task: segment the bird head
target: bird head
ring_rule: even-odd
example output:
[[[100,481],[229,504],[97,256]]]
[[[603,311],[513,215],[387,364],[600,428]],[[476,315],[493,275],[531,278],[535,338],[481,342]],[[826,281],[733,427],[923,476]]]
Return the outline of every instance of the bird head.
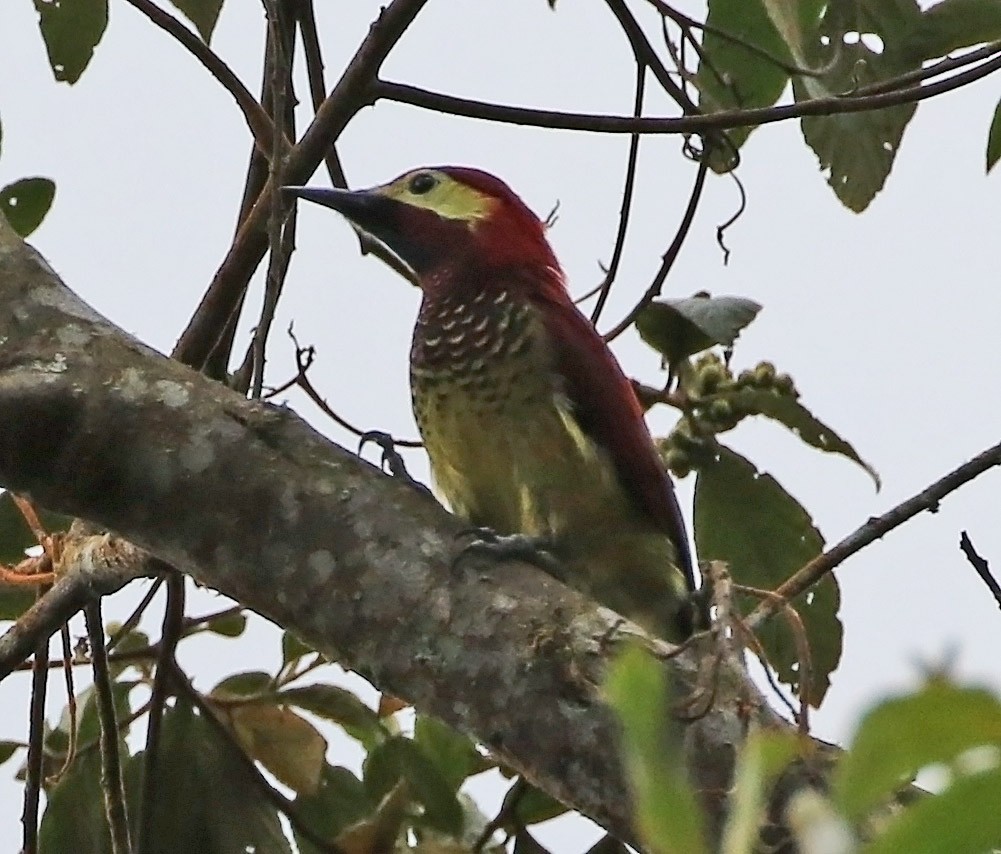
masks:
[[[483,171],[466,167],[444,166],[414,169],[385,184],[362,190],[291,187],[282,188],[288,194],[324,205],[341,213],[357,230],[379,241],[414,271],[424,288],[443,281],[468,280],[475,275],[520,268],[548,270],[550,281],[554,271],[562,282],[557,261],[545,237],[545,225],[503,181]]]

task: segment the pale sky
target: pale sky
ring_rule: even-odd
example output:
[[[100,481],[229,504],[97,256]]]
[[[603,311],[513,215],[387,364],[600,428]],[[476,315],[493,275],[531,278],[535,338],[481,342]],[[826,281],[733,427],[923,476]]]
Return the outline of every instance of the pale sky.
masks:
[[[744,150],[740,174],[749,195],[748,211],[726,236],[733,255],[724,267],[714,229],[734,211],[738,198],[730,180],[711,176],[702,208],[664,293],[678,297],[700,290],[755,298],[765,309],[737,343],[737,368],[768,358],[794,377],[805,404],[851,442],[883,477],[881,494],[855,465],[807,448],[773,423],[748,423],[723,439],[776,477],[805,505],[831,544],[998,440],[1001,404],[996,378],[999,293],[997,226],[1001,212],[1001,175],[983,176],[987,128],[1001,89],[998,76],[921,104],[886,187],[866,213],[854,215],[836,201],[793,122],[757,130]],[[56,204],[32,241],[74,290],[112,320],[161,351],[169,351],[228,247],[242,186],[250,136],[233,101],[188,54],[124,3],[112,3],[110,27],[79,85],[54,84],[30,3],[0,4],[0,116],[3,126],[0,185],[36,173],[57,181]],[[913,686],[926,668],[947,663],[960,679],[1001,689],[1001,614],[956,545],[966,528],[980,552],[1001,572],[1000,473],[993,471],[851,560],[839,570],[846,632],[843,660],[824,705],[812,718],[815,735],[844,744],[863,710],[887,693]],[[384,77],[453,93],[514,104],[620,114],[630,110],[634,70],[626,43],[603,3],[563,0],[552,14],[544,0],[432,0],[385,65]],[[382,103],[353,121],[338,147],[353,187],[380,183],[415,165],[451,163],[480,166],[501,176],[543,217],[559,200],[559,221],[549,234],[576,294],[596,284],[612,250],[627,138],[495,126]],[[267,380],[282,383],[295,369],[285,327],[319,351],[311,379],[340,413],[361,426],[413,437],[405,361],[419,294],[372,258],[360,259],[352,231],[331,212],[304,205],[294,259],[271,339]],[[680,138],[644,141],[632,229],[619,280],[601,326],[618,319],[650,281],[687,201],[694,168],[679,155]],[[240,641],[198,640],[182,644],[182,660],[204,690],[232,671],[278,665],[277,635],[260,620]],[[258,4],[228,3],[212,44],[254,92],[258,89],[263,17]],[[378,12],[379,2],[317,4],[331,83]],[[28,680],[23,675],[0,685],[0,739],[26,739]],[[0,847],[9,851],[19,842],[22,786],[12,781],[18,759],[0,768]],[[657,356],[630,334],[614,347],[629,374],[654,382],[660,379]],[[588,833],[563,824],[538,835],[556,851],[582,850]],[[289,404],[336,441],[356,445],[298,394]],[[130,591],[106,605],[109,618],[124,616],[142,593]],[[197,614],[223,606],[216,596],[200,592],[188,610]],[[351,765],[360,753],[339,738],[332,760]],[[49,688],[52,723],[65,700],[59,676]],[[666,434],[673,420],[666,411],[651,419],[655,434]],[[413,473],[427,476],[423,459],[413,451],[406,457]],[[259,279],[244,330],[253,325],[260,303]],[[680,485],[688,519],[692,478]],[[660,98],[649,99],[651,114],[669,108]]]

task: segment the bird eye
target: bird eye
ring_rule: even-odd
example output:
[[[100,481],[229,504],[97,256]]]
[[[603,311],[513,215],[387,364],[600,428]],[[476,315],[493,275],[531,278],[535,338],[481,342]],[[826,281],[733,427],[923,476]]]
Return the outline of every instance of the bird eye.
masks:
[[[410,192],[415,195],[422,195],[427,193],[438,183],[436,178],[431,174],[427,172],[423,172],[414,176],[410,181],[408,187]]]

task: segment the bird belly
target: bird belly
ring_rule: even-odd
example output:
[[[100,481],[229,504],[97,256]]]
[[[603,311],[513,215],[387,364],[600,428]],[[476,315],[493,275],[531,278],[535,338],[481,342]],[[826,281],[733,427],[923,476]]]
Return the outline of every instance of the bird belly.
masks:
[[[575,529],[585,530],[596,520],[625,514],[627,501],[608,455],[580,430],[568,406],[551,386],[540,383],[533,389],[530,379],[521,376],[505,387],[445,381],[426,394],[415,394],[415,413],[430,458],[435,484],[454,511],[474,524],[488,526],[501,533],[523,533],[535,536],[560,537]]]

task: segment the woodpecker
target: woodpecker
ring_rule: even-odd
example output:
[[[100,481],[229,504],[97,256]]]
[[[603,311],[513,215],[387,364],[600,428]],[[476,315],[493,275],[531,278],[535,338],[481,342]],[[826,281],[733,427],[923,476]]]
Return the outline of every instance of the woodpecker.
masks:
[[[412,339],[410,370],[413,408],[438,490],[461,519],[495,533],[499,553],[507,542],[517,554],[525,543],[538,544],[559,561],[559,578],[667,640],[680,641],[692,632],[694,576],[686,532],[674,489],[657,453],[632,386],[601,336],[573,304],[560,266],[546,238],[545,225],[505,183],[488,173],[468,167],[445,166],[414,169],[386,184],[361,191],[287,186],[286,193],[335,209],[359,231],[380,242],[412,270],[424,294]]]

